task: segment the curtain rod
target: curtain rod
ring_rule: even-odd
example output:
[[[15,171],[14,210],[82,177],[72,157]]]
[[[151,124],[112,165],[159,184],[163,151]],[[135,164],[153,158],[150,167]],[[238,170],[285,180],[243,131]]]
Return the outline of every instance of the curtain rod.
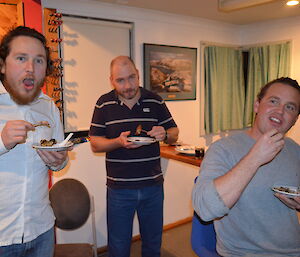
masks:
[[[238,45],[222,43],[205,41],[200,41],[200,45],[201,47],[210,46],[229,47],[235,48],[237,49],[246,50],[252,47],[258,47],[268,45],[273,45],[287,43],[292,42],[292,40],[290,38],[289,40],[273,41],[257,43],[253,44],[243,45]]]
[[[274,41],[270,41],[261,43],[257,43],[253,44],[245,45],[242,46],[244,50],[246,47],[246,49],[252,47],[256,47],[268,45],[274,45],[279,44],[288,43],[292,42],[291,38],[290,40],[286,40]]]

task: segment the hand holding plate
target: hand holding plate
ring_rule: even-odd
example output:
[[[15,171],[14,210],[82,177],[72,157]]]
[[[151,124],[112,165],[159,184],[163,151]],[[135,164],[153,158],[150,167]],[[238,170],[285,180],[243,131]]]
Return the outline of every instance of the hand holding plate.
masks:
[[[58,151],[60,152],[54,151],[49,151],[37,150],[37,152],[46,165],[50,167],[57,167],[63,164],[67,157],[67,151]]]
[[[283,203],[290,208],[295,210],[299,212],[300,212],[300,196],[296,196],[292,198],[286,195],[285,195],[278,193],[273,194]]]
[[[130,135],[130,131],[125,131],[124,133],[123,131],[117,139],[121,148],[122,147],[129,149],[132,149],[140,147],[140,146],[133,143],[129,141],[128,140],[128,136]]]

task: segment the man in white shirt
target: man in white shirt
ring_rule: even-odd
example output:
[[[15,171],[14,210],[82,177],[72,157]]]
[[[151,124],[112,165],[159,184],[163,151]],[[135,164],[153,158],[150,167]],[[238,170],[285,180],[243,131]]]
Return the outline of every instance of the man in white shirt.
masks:
[[[45,77],[51,73],[52,63],[50,59],[45,37],[35,30],[27,27],[18,27],[4,36],[0,45],[0,167],[0,257],[49,257],[53,256],[54,242],[54,216],[48,198],[48,169],[61,170],[67,163],[67,152],[44,151],[32,149],[32,145],[39,144],[40,140],[53,138],[59,141],[63,140],[63,130],[58,109],[50,98],[41,92]],[[32,125],[41,122],[50,126],[36,126]]]

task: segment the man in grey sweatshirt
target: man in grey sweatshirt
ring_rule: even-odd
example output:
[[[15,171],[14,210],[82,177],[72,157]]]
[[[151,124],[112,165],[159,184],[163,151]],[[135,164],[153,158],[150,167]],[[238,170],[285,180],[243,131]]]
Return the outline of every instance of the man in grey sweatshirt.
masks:
[[[300,87],[297,81],[287,78],[280,78],[270,82],[262,88],[254,105],[256,116],[253,126],[247,131],[224,138],[211,145],[202,163],[199,176],[193,190],[193,203],[195,211],[205,221],[213,220],[217,236],[217,251],[222,256],[249,256],[253,257],[264,256],[273,257],[300,256],[300,226],[296,212],[300,210],[300,197],[291,197],[276,193],[271,190],[272,186],[279,185],[300,186],[300,146],[285,135],[298,119],[300,108]]]

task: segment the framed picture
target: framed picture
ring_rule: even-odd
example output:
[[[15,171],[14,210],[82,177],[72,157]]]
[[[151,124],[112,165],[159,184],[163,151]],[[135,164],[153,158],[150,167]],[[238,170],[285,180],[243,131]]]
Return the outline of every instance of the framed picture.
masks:
[[[197,48],[180,47],[163,45],[149,44],[144,43],[144,87],[149,90],[158,94],[165,100],[196,100],[196,87],[197,53]]]

